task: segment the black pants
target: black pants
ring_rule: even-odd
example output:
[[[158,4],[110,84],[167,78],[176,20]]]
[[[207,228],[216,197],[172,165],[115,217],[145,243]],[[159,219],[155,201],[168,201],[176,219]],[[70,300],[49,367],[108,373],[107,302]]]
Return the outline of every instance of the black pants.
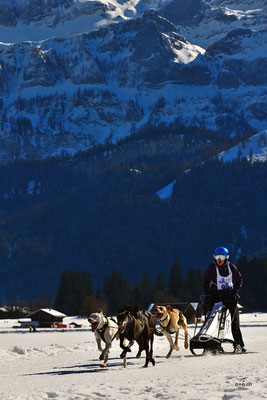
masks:
[[[244,344],[240,328],[240,323],[239,310],[237,306],[237,305],[230,306],[224,305],[229,309],[230,313],[232,322],[231,327],[232,335],[235,342],[235,346],[238,345],[239,345],[243,348]]]

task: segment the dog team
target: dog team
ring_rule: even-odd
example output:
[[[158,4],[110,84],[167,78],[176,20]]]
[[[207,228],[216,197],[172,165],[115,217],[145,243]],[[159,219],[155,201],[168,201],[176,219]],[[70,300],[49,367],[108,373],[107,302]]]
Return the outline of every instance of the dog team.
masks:
[[[114,339],[120,340],[120,346],[123,350],[120,356],[123,360],[123,366],[127,367],[127,353],[131,351],[131,347],[136,341],[139,347],[136,357],[140,357],[143,350],[145,350],[146,358],[144,367],[147,367],[150,361],[155,366],[155,361],[153,357],[153,345],[154,335],[161,336],[165,335],[170,345],[166,358],[170,357],[173,350],[179,350],[178,341],[180,327],[183,329],[185,334],[184,347],[188,349],[188,334],[186,317],[177,309],[172,308],[172,306],[155,306],[151,312],[139,310],[136,306],[131,306],[127,305],[118,312],[116,321],[113,317],[105,317],[101,309],[90,315],[88,319],[94,333],[98,349],[101,353],[99,358],[102,362],[100,367],[106,367],[111,346]],[[156,325],[157,321],[159,323],[160,331],[157,330]],[[105,346],[103,350],[101,344],[104,341]],[[172,334],[176,334],[173,342]],[[127,339],[128,345],[125,345]]]

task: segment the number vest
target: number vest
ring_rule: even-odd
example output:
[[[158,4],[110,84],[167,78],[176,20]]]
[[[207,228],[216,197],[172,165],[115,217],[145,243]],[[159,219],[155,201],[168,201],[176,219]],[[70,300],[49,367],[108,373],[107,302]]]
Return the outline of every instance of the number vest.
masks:
[[[217,280],[217,289],[220,290],[229,289],[233,288],[232,272],[230,268],[229,263],[227,265],[228,267],[229,275],[225,277],[221,276],[218,268],[216,264]]]

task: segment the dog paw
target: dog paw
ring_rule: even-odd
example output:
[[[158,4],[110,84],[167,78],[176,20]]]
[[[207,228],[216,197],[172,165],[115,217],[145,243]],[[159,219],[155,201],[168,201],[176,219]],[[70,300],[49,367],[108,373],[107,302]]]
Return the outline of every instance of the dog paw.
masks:
[[[170,358],[170,357],[172,353],[173,352],[169,352],[166,356],[166,359]]]
[[[106,363],[102,363],[100,366],[101,368],[105,368],[106,367]]]

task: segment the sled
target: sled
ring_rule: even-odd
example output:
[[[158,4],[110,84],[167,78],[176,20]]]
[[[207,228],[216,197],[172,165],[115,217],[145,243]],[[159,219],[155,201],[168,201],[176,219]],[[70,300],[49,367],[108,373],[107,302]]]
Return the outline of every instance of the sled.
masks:
[[[208,353],[215,354],[226,354],[233,353],[235,350],[229,351],[225,351],[222,345],[229,344],[234,345],[234,342],[231,331],[231,319],[230,312],[224,306],[222,302],[214,304],[213,308],[208,315],[204,323],[197,334],[190,341],[190,350],[193,355],[204,355]]]

